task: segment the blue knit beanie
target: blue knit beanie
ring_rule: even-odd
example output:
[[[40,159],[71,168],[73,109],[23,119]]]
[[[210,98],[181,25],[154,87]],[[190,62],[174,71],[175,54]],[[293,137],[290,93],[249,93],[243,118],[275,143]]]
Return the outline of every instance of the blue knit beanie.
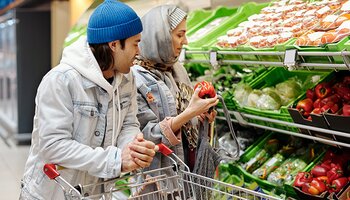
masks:
[[[87,39],[89,44],[95,44],[106,43],[117,40],[126,39],[135,35],[142,32],[142,24],[140,19],[133,9],[127,5],[118,1],[114,0],[106,0],[96,8],[90,17],[87,28]]]

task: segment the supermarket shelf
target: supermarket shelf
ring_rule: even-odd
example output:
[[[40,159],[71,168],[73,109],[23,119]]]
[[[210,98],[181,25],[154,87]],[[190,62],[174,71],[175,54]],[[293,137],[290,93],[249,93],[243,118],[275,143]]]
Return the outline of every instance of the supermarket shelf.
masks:
[[[186,63],[209,63],[210,65],[210,61],[209,60],[205,60],[193,59],[188,59],[187,58]]]
[[[350,134],[342,132],[331,130],[315,127],[300,124],[294,123],[268,118],[258,116],[244,113],[240,113],[236,111],[230,111],[228,112],[233,115],[238,119],[231,119],[232,122],[238,123],[243,125],[255,127],[282,133],[299,137],[303,138],[317,141],[328,144],[337,146],[350,147],[350,144],[331,140],[317,137],[300,133],[285,130],[267,126],[257,124],[249,122],[246,121],[245,118],[253,119],[267,122],[285,125],[291,127],[301,128],[304,129],[320,132],[332,135],[341,136],[345,137],[350,138]],[[226,120],[226,118],[217,115],[217,119],[224,120]],[[223,109],[218,109],[217,108],[218,112],[223,113]]]
[[[197,54],[205,55],[204,59],[187,59],[186,62],[206,63],[210,63],[214,68],[223,64],[233,64],[249,66],[259,65],[262,66],[268,66],[283,67],[289,70],[307,69],[308,70],[320,69],[345,70],[350,70],[350,51],[324,52],[319,51],[317,52],[312,51],[308,52],[300,52],[296,50],[286,50],[285,52],[265,51],[213,51],[185,51],[184,55]],[[310,126],[262,117],[244,113],[240,113],[236,111],[229,111],[234,117],[230,119],[236,123],[246,126],[250,126],[287,134],[324,143],[335,146],[350,147],[350,144],[305,134],[259,124],[248,122],[246,119],[258,120],[264,122],[276,124],[319,132],[342,137],[350,138],[350,134],[342,132],[336,131]],[[319,61],[307,62],[309,57],[319,57],[324,63],[314,63]],[[245,60],[242,56],[255,56],[258,60]],[[270,61],[266,60],[261,56],[272,56],[277,59]],[[226,58],[227,59],[217,59],[220,58],[225,58],[226,55],[235,55],[235,59]],[[221,120],[225,120],[225,118],[217,115],[217,119]],[[334,57],[338,57],[338,63],[335,64]],[[223,112],[220,108],[218,112]]]
[[[259,61],[251,61],[235,60],[222,60],[218,63],[225,64],[231,64],[248,65],[263,65],[278,66],[282,66],[280,67],[284,66],[284,63],[282,62],[275,62]]]
[[[284,52],[280,52],[266,51],[259,51],[261,52],[257,51],[217,51],[218,54],[225,55],[265,55],[280,56],[284,56],[285,54]]]

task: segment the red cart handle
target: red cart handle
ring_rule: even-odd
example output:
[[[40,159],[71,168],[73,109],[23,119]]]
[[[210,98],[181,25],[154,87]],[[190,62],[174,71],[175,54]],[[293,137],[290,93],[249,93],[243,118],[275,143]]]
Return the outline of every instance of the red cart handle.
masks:
[[[44,173],[51,179],[54,179],[58,177],[59,176],[60,176],[59,172],[56,169],[56,165],[54,164],[45,164],[43,168],[44,169]]]
[[[160,151],[163,155],[168,156],[173,153],[173,150],[172,150],[164,144],[162,143],[156,145],[159,147],[159,153]]]

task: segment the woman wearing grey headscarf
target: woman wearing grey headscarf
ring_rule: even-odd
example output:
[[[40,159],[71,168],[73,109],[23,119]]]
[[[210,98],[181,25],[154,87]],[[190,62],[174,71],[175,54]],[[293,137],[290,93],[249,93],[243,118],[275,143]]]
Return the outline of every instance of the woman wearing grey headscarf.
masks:
[[[158,143],[163,143],[170,147],[172,150],[192,168],[194,164],[194,150],[196,149],[198,132],[198,122],[197,117],[201,119],[207,117],[211,122],[215,118],[216,112],[207,113],[208,109],[218,103],[218,99],[216,97],[208,99],[202,99],[198,97],[199,88],[194,91],[187,73],[184,67],[178,61],[178,57],[184,44],[187,44],[186,33],[186,13],[179,8],[173,5],[164,5],[152,9],[141,19],[144,27],[139,45],[140,49],[140,54],[135,61],[135,65],[132,69],[138,90],[138,120],[140,121],[141,129],[146,139]],[[172,164],[169,159],[160,154],[157,154],[148,170],[169,166]],[[169,170],[168,175],[172,175]],[[172,187],[176,188],[176,184]]]

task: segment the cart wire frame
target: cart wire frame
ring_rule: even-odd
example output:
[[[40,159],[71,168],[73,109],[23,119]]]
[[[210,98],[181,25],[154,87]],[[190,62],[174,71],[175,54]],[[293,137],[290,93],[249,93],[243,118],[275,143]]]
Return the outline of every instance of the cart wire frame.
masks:
[[[222,200],[220,199],[239,200],[251,199],[258,200],[276,200],[281,198],[274,197],[258,192],[247,189],[193,173],[191,173],[188,167],[179,157],[174,154],[172,150],[163,144],[158,144],[159,151],[172,161],[174,165],[153,170],[146,171],[142,171],[132,174],[128,174],[122,177],[105,180],[94,184],[80,185],[74,186],[61,177],[54,164],[44,164],[44,172],[49,178],[53,180],[59,185],[63,192],[66,200],[77,199],[77,200],[98,199],[106,200],[109,199],[124,199],[147,200],[169,200]],[[140,189],[152,184],[157,185],[157,189],[146,193],[140,193]],[[100,193],[88,195],[88,188],[93,188],[92,192],[96,187],[104,188]],[[168,186],[170,181],[176,182],[178,187],[169,192]],[[168,175],[164,173],[168,170],[172,170],[175,175]],[[154,172],[155,173],[161,174],[153,177]],[[122,184],[115,184],[122,180]]]

